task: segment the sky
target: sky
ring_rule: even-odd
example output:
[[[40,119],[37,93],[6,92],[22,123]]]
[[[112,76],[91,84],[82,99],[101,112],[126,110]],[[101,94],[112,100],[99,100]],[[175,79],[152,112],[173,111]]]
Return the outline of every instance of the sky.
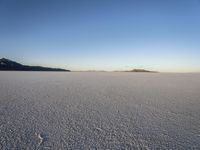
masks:
[[[74,70],[105,70],[109,71],[118,70],[129,70],[135,68],[140,68],[164,72],[200,72],[200,0],[0,0],[0,57],[5,57],[29,65],[39,65],[51,67],[59,67]]]

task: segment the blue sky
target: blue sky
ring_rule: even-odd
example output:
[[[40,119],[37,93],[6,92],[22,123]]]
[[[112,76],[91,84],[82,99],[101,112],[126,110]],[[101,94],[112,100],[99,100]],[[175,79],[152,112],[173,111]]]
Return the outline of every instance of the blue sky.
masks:
[[[73,70],[126,70],[134,68],[141,68],[166,72],[200,72],[200,0],[0,0],[0,57],[6,57],[30,65],[41,65],[53,67],[61,67]]]

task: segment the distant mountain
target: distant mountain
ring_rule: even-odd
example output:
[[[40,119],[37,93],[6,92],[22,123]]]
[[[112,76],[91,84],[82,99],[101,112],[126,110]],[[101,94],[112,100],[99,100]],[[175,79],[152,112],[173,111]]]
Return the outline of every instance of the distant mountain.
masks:
[[[154,73],[158,73],[156,71],[152,71],[141,69],[132,69],[134,70],[126,71],[124,72],[145,72]]]
[[[39,66],[31,66],[23,65],[19,63],[15,62],[5,58],[1,58],[3,59],[0,59],[0,70],[9,71],[64,71],[68,72],[71,70],[67,70],[58,68],[51,68]]]

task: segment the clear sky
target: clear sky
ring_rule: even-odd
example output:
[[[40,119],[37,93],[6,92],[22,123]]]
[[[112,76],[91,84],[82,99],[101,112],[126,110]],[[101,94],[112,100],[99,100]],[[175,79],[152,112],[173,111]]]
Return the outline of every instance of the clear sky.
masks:
[[[54,67],[60,67],[73,70],[125,70],[135,68],[141,68],[166,72],[200,72],[200,0],[0,0],[0,57],[5,57],[25,64],[34,65],[40,65]]]

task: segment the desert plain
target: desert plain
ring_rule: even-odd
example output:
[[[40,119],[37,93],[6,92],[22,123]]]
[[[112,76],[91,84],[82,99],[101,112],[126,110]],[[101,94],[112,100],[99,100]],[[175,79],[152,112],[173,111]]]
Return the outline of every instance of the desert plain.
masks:
[[[136,149],[140,150],[157,149],[170,149],[177,150],[200,149],[200,74],[196,73],[141,73],[119,72],[32,72],[2,71],[0,74],[0,150],[15,149],[112,149]]]

